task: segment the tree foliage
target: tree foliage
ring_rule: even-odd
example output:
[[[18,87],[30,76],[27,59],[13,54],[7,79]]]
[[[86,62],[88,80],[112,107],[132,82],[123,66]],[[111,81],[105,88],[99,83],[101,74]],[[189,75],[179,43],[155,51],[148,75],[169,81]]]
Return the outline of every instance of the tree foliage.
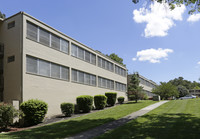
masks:
[[[185,86],[179,85],[177,88],[179,93],[179,97],[183,97],[189,94],[189,92],[187,88]]]
[[[124,66],[127,66],[123,63],[123,59],[118,56],[117,54],[113,53],[109,55],[105,55],[107,56],[118,63]]]
[[[167,99],[171,97],[178,97],[179,95],[178,91],[176,86],[175,86],[171,83],[170,82],[166,83],[167,82],[161,82],[161,85],[157,86],[156,85],[156,89],[155,87],[152,92],[155,94],[160,95],[161,99]]]
[[[188,90],[193,89],[196,87],[200,87],[200,83],[199,83],[195,81],[191,82],[191,81],[186,80],[185,81],[183,77],[180,77],[176,78],[172,80],[168,81],[173,84],[173,85],[178,87],[180,85],[186,87]]]
[[[181,6],[183,4],[188,7],[190,8],[189,13],[190,14],[192,14],[197,11],[198,12],[200,12],[200,0],[154,0],[160,3],[168,3],[169,5],[171,10],[172,10],[177,6]],[[140,0],[132,0],[133,3],[137,4],[139,1]]]
[[[130,81],[128,87],[128,97],[131,97],[129,96],[133,97],[133,99],[137,102],[140,98],[143,88],[144,87],[139,86],[140,81],[139,80],[139,75],[137,72],[135,73],[131,76]]]
[[[2,13],[1,12],[0,10],[0,18],[5,19],[6,17],[6,15]]]

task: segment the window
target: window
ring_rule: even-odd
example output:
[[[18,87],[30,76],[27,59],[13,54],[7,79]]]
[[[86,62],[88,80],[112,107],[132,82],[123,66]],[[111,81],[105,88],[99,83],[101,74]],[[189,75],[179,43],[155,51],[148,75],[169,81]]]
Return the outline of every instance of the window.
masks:
[[[115,73],[121,75],[122,76],[126,76],[126,70],[116,65],[115,66]]]
[[[90,63],[90,52],[86,51],[85,52],[85,61]]]
[[[78,74],[78,82],[80,83],[84,83],[84,73],[79,71]]]
[[[60,38],[54,35],[51,35],[51,47],[55,49],[60,50]]]
[[[113,72],[114,66],[113,68],[113,63],[110,62],[100,57],[98,57],[98,66],[105,69]],[[96,60],[96,59],[95,58],[95,60]]]
[[[26,61],[26,71],[30,73],[34,73],[37,74],[38,72],[37,58],[35,58],[27,56]]]
[[[7,28],[9,29],[15,27],[15,21],[13,21],[9,23],[8,24]]]
[[[16,61],[15,60],[15,56],[9,56],[7,60],[8,63]]]
[[[71,46],[71,55],[77,57],[78,56],[77,54],[78,50],[77,52],[77,46],[73,44]]]
[[[56,64],[53,64],[52,62],[51,67],[51,77],[56,78],[60,78],[60,66]]]
[[[39,42],[40,42],[45,45],[49,46],[50,42],[50,33],[45,30],[44,30],[40,28],[39,38]]]
[[[83,49],[79,47],[78,48],[78,58],[82,59],[83,61],[84,59],[84,49]]]
[[[98,86],[103,88],[112,89],[113,91],[114,87],[114,81],[113,80],[105,79],[107,78],[98,77]]]
[[[72,70],[72,81],[88,85],[96,86],[96,76],[91,74],[80,71],[73,69]]]
[[[91,55],[91,63],[95,65],[96,65],[96,55],[92,54]]]
[[[88,84],[89,86],[90,82],[90,75],[86,73],[84,75],[84,84]]]
[[[33,73],[35,74],[44,76],[49,77],[60,79],[67,80],[69,79],[69,69],[70,68],[66,67],[56,64],[43,60],[29,56],[27,56],[26,59],[26,71],[29,73]],[[38,70],[39,68],[39,72]]]
[[[71,78],[72,76],[72,81],[77,82],[78,81],[77,78],[77,71],[72,69],[72,74]]]
[[[69,68],[63,67],[61,67],[61,79],[68,80],[69,80]]]
[[[39,60],[39,75],[47,76],[50,77],[50,63],[46,61],[42,60]]]
[[[126,85],[118,82],[115,82],[115,90],[125,92],[126,90]]]
[[[27,38],[31,39],[32,40],[37,41],[38,31],[38,27],[37,26],[32,24],[28,22],[27,23]]]
[[[69,44],[69,42],[62,39],[61,40],[61,51],[68,54]]]

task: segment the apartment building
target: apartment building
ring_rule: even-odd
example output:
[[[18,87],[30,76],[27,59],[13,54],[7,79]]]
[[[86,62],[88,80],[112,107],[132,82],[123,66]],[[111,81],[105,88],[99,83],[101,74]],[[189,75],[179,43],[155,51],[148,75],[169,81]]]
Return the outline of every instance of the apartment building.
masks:
[[[122,96],[126,97],[127,77],[127,69],[101,53],[90,48],[44,23],[33,17],[23,12],[21,12],[0,21],[0,100],[12,104],[18,108],[21,102],[31,99],[39,99],[48,103],[48,112],[47,116],[49,116],[61,113],[60,108],[60,104],[63,102],[70,102],[75,103],[77,95],[89,95],[93,96],[99,94],[103,94],[106,92],[117,92],[118,96]]]
[[[156,87],[158,85],[153,81],[148,79],[141,75],[139,75],[139,82],[140,80],[139,86],[142,86],[143,87],[143,91],[146,95],[147,93],[148,98],[151,98],[149,99],[154,98],[152,97],[156,95],[152,93],[152,89]],[[130,81],[130,77],[133,75],[128,75],[128,83]]]

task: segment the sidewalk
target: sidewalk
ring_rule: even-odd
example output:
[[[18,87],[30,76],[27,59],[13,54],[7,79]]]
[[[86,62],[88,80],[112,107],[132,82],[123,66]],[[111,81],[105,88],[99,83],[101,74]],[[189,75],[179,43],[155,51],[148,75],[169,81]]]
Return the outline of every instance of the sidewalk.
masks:
[[[167,102],[169,101],[162,101],[157,103],[156,103],[146,107],[136,112],[134,112],[131,114],[119,119],[97,127],[92,129],[78,134],[70,137],[64,139],[90,139],[101,135],[110,130],[112,130],[130,121],[131,120],[136,119],[136,118],[145,114],[154,109]]]

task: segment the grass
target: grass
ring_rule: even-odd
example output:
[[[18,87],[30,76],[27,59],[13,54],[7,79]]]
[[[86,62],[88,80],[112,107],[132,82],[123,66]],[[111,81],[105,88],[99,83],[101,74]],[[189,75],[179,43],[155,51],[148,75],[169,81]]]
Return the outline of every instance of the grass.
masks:
[[[148,101],[140,101],[137,103],[131,102],[127,104],[119,105],[115,107],[108,109],[100,111],[86,115],[80,117],[67,120],[61,122],[32,129],[17,132],[0,134],[0,138],[7,139],[13,138],[16,139],[22,139],[20,138],[27,139],[36,139],[40,138],[45,139],[51,139],[49,138],[57,139],[61,138],[68,137],[77,133],[79,133],[103,124],[114,120],[118,119],[147,106],[156,102],[150,101],[146,100]]]
[[[161,139],[159,138],[166,139],[195,139],[200,138],[200,99],[189,99],[187,100],[176,100],[166,103],[154,110],[150,112],[143,116],[131,121],[124,125],[99,137],[96,138],[99,139],[107,139],[111,138],[124,139],[141,139],[139,138],[146,139]]]

